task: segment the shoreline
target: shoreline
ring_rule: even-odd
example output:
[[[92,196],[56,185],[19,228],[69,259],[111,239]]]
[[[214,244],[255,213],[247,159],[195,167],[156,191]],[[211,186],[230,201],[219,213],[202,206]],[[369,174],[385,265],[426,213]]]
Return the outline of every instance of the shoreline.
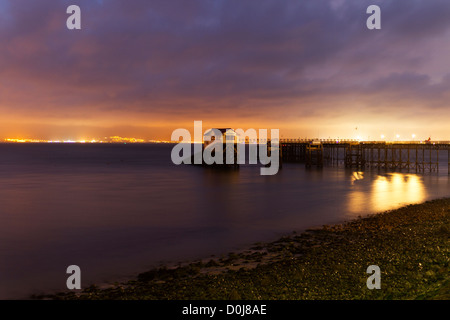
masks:
[[[275,241],[266,243],[256,243],[249,248],[230,253],[225,257],[213,257],[151,269],[124,283],[93,285],[80,292],[63,292],[47,295],[32,296],[33,299],[131,299],[170,300],[203,299],[207,300],[316,299],[450,299],[450,197],[407,206],[332,225],[326,225],[299,233],[294,232]],[[378,265],[381,270],[381,290],[367,290],[366,281],[369,275],[365,271],[369,265]]]

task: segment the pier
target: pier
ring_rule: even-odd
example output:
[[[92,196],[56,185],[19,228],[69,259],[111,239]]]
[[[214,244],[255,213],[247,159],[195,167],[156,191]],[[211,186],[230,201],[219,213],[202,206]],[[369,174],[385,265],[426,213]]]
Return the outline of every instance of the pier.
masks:
[[[314,166],[321,167],[325,164],[330,165],[340,165],[350,168],[360,169],[369,168],[375,168],[391,170],[406,170],[418,172],[438,172],[443,161],[446,157],[448,171],[450,175],[450,141],[422,142],[397,142],[363,141],[346,140],[342,141],[330,140],[311,140],[289,139],[283,139],[280,141],[281,151],[281,158],[282,162],[305,163],[306,168]]]

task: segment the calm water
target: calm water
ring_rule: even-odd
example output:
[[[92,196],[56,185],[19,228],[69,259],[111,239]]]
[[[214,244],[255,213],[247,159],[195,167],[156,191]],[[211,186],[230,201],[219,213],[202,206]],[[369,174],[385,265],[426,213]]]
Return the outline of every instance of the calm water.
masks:
[[[439,174],[386,173],[375,171],[361,172],[329,167],[307,170],[300,164],[286,164],[276,176],[260,176],[258,167],[246,166],[236,171],[219,171],[191,166],[174,166],[170,160],[171,145],[94,145],[34,144],[30,145],[0,144],[0,298],[23,298],[30,294],[64,289],[67,276],[65,272],[68,265],[76,264],[81,267],[83,284],[87,285],[131,275],[162,263],[217,255],[241,248],[258,241],[269,241],[294,230],[300,231],[309,227],[338,222],[356,217],[434,198],[450,196],[450,183],[448,179],[446,157]]]

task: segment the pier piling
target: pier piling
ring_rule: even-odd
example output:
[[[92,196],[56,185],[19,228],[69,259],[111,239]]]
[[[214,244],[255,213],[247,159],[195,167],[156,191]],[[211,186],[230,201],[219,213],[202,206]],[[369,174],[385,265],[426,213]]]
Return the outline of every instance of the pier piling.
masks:
[[[447,150],[448,170],[450,176],[450,142],[436,142],[432,143],[422,142],[370,142],[348,141],[322,140],[318,141],[310,140],[300,140],[286,139],[281,141],[281,158],[283,162],[304,163],[307,167],[316,166],[321,167],[324,163],[332,165],[338,165],[343,164],[349,168],[373,168],[397,170],[404,170],[419,172],[436,172],[440,171],[439,158],[446,154],[439,151]]]

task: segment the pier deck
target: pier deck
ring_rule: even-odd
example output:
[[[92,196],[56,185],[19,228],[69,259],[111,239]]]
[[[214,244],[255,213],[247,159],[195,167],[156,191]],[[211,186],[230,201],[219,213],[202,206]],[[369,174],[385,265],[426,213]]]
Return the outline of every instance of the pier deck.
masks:
[[[324,164],[335,165],[343,165],[349,168],[357,168],[404,169],[419,172],[438,172],[440,168],[446,159],[449,174],[450,174],[450,141],[424,142],[387,142],[369,141],[365,142],[351,141],[319,140],[321,141],[285,139],[280,141],[281,151],[281,160],[284,162],[304,162],[307,167],[314,165],[321,166]]]

